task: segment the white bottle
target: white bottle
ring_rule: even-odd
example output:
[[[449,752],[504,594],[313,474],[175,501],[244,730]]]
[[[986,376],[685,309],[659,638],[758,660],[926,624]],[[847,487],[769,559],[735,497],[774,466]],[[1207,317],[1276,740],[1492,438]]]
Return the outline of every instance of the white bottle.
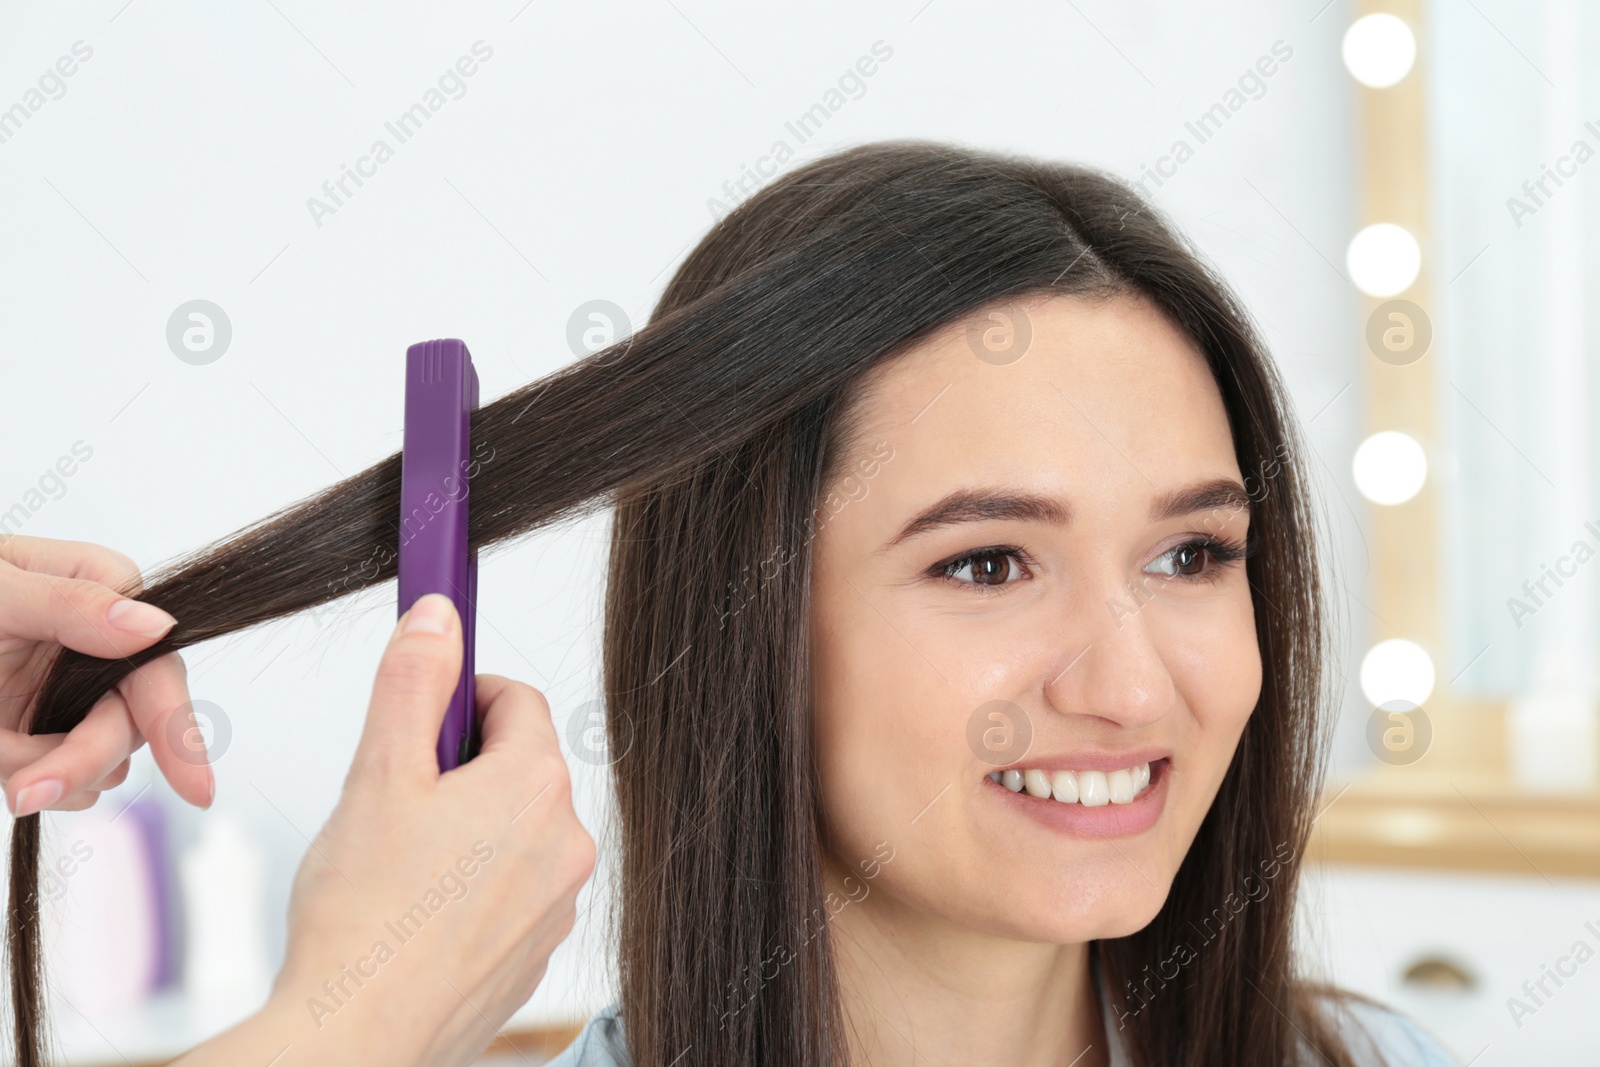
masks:
[[[1508,754],[1512,778],[1519,788],[1534,792],[1588,792],[1600,787],[1600,705],[1593,685],[1562,648],[1545,649],[1538,658],[1533,686],[1510,702],[1507,718]]]
[[[184,900],[185,938],[183,985],[188,1001],[205,1016],[241,1016],[260,1006],[270,990],[271,979],[264,922],[264,887],[265,861],[262,850],[235,817],[221,811],[202,814],[198,840],[180,856],[179,865]]]

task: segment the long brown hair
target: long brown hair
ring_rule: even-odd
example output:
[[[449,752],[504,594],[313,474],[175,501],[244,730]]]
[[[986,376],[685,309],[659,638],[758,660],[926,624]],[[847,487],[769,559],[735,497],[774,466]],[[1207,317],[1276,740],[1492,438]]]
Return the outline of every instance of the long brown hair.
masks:
[[[603,649],[607,728],[620,814],[621,916],[617,949],[628,1050],[635,1067],[847,1064],[844,1024],[826,929],[735,1013],[725,1009],[778,943],[822,913],[819,807],[809,731],[807,627],[811,540],[852,431],[845,413],[862,375],[945,324],[1000,301],[1038,293],[1137,293],[1157,305],[1208,359],[1229,416],[1239,465],[1251,488],[1254,553],[1247,563],[1264,671],[1262,692],[1216,798],[1157,918],[1137,934],[1096,944],[1113,1012],[1139,1064],[1283,1066],[1307,1039],[1334,1065],[1352,1061],[1291,968],[1293,894],[1326,744],[1325,633],[1305,461],[1283,387],[1243,311],[1224,286],[1130,186],[1094,170],[910,141],[860,146],[800,168],[769,186],[717,223],[674,275],[649,325],[631,337],[486,405],[473,416],[473,440],[492,450],[468,496],[471,544],[484,547],[607,504],[615,506]],[[29,727],[35,734],[68,730],[119,677],[156,656],[316,606],[395,576],[392,546],[400,527],[398,454],[162,570],[142,597],[179,619],[165,639],[127,660],[103,660],[65,651],[51,667]],[[42,1062],[38,901],[39,816],[15,823],[8,936],[18,1065]]]

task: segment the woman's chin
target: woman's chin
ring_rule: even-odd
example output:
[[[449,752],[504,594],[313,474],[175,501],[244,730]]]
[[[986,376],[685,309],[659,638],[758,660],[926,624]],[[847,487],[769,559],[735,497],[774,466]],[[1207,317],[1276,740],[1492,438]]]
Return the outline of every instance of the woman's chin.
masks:
[[[1150,925],[1165,902],[1165,892],[1141,882],[1137,890],[1123,882],[1106,886],[1102,893],[1094,887],[1075,887],[1078,891],[1068,894],[1037,883],[1029,885],[1013,881],[1008,883],[999,906],[989,906],[963,917],[945,915],[962,925],[1011,940],[1047,944],[1070,944],[1128,936]]]
[[[1115,907],[1102,907],[1091,911],[1063,916],[1059,913],[1042,915],[1034,933],[1029,939],[1040,942],[1066,944],[1123,937],[1133,934],[1149,925],[1159,912],[1162,903],[1158,900],[1147,906],[1143,900],[1126,902]]]

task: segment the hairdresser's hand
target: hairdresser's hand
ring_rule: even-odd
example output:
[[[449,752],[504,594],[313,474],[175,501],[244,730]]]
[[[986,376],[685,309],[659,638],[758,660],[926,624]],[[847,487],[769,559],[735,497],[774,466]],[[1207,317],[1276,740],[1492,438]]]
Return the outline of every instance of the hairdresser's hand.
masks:
[[[151,645],[175,625],[167,612],[121,595],[142,592],[141,572],[128,557],[95,544],[18,536],[0,538],[0,775],[9,808],[20,817],[43,809],[78,810],[94,805],[101,791],[121,783],[128,773],[130,756],[150,738],[156,763],[179,796],[201,807],[209,806],[214,790],[212,771],[189,733],[181,746],[167,742],[173,714],[184,714],[189,704],[185,666],[176,652],[156,659],[129,674],[99,700],[81,723],[65,734],[30,735],[20,732],[51,660],[60,646],[102,658],[128,656]]]
[[[435,745],[462,663],[460,622],[448,599],[433,594],[418,601],[397,626],[378,670],[366,724],[338,805],[308,851],[292,885],[286,959],[263,1012],[180,1060],[181,1067],[273,1061],[275,1066],[369,1063],[404,1065],[469,1064],[542,979],[549,955],[575,924],[575,898],[596,862],[594,842],[578,822],[571,802],[569,776],[544,697],[530,687],[490,674],[476,678],[484,740],[478,757],[443,775],[437,770]]]

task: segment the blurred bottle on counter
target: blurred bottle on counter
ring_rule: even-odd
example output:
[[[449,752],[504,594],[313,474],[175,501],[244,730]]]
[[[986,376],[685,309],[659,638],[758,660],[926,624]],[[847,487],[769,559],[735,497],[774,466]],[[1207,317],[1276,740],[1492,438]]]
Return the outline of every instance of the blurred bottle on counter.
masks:
[[[75,1011],[88,1016],[135,1007],[152,994],[174,982],[177,938],[168,827],[163,809],[146,788],[109,792],[93,807],[80,812],[48,813],[40,863],[40,893],[44,908],[45,949],[52,979],[62,999]]]
[[[1585,792],[1600,788],[1600,703],[1589,671],[1581,669],[1564,647],[1557,645],[1544,648],[1536,658],[1533,685],[1510,701],[1507,718],[1508,752],[1512,776],[1518,787],[1535,792]]]
[[[179,863],[185,921],[183,987],[188,999],[205,1014],[242,1015],[258,1007],[270,991],[271,977],[265,926],[265,857],[262,847],[250,836],[243,823],[226,811],[210,811],[199,815],[197,841],[182,853]]]

